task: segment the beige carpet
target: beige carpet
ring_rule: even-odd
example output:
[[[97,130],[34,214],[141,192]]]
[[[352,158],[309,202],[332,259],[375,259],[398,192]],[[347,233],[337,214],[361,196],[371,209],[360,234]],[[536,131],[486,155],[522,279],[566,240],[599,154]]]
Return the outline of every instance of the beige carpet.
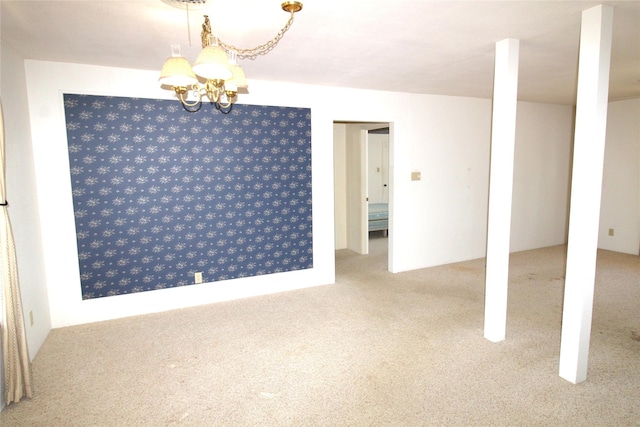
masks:
[[[126,319],[53,330],[34,361],[35,398],[7,407],[0,415],[1,426],[296,426],[545,425],[640,425],[640,257],[599,251],[595,303],[588,380],[576,386],[558,377],[558,369],[565,247],[555,247],[513,254],[512,258],[507,340],[496,345],[483,338],[484,259],[399,274],[386,272],[386,238],[375,238],[369,256],[359,256],[347,251],[337,251],[337,284],[286,293]]]

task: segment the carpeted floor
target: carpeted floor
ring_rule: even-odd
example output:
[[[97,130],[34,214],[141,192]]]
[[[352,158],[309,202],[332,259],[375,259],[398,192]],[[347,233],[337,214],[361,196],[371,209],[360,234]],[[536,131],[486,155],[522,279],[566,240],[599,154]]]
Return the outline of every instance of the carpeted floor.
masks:
[[[640,257],[601,251],[599,255],[588,380],[574,386],[558,376],[565,247],[560,246],[513,254],[511,260],[507,341],[496,344],[483,339],[484,259],[398,274],[386,272],[386,238],[371,240],[371,255],[360,256],[346,250],[337,252],[337,284],[163,313],[53,330],[33,362],[35,398],[7,407],[0,415],[1,426],[272,426],[571,425],[640,425]]]

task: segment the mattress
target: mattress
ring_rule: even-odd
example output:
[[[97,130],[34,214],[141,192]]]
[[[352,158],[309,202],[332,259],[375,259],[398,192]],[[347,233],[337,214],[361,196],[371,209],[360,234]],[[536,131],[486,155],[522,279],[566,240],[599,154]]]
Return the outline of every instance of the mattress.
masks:
[[[387,230],[388,228],[388,203],[370,203],[368,206],[368,231]]]
[[[368,216],[369,220],[384,219],[388,219],[388,203],[370,203],[368,206]]]

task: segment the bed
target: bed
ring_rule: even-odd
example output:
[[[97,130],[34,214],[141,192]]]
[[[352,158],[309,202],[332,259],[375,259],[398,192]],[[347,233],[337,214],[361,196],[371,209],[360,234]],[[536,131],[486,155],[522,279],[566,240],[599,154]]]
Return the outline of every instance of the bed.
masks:
[[[388,203],[368,203],[368,231],[383,231],[385,236],[388,234]]]

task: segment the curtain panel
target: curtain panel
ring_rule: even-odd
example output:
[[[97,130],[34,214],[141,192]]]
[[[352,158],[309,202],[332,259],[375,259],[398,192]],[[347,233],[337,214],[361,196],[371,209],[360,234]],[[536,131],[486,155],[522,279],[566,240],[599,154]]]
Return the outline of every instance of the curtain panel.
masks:
[[[28,351],[19,283],[14,239],[8,212],[8,205],[6,197],[4,121],[1,100],[0,101],[0,226],[0,251],[2,286],[2,315],[0,319],[2,332],[2,352],[5,382],[5,400],[7,405],[20,401],[23,397],[32,398],[32,383],[31,366]]]

